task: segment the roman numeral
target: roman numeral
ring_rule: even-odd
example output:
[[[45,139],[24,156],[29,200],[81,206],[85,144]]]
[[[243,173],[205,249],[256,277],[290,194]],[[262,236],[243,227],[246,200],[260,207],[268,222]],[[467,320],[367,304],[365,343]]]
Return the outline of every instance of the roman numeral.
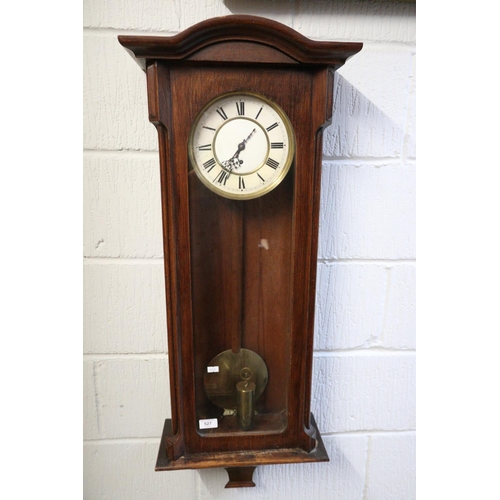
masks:
[[[263,108],[264,107],[261,107],[258,112],[256,116],[255,115],[255,120],[257,120]]]
[[[241,190],[245,189],[245,185],[244,180],[242,177],[239,177],[239,189]]]
[[[227,120],[228,118],[225,112],[222,107],[216,110],[219,115],[220,115],[223,120]]]
[[[239,116],[245,115],[245,102],[241,101],[243,102],[236,102],[237,112]]]
[[[278,168],[279,164],[278,162],[271,158],[268,158],[268,160],[266,162],[267,165],[276,170]]]
[[[212,127],[204,126],[203,126],[203,128],[210,130],[215,132],[217,130],[213,128]]]
[[[219,182],[217,183],[222,184],[226,185],[226,182],[230,175],[230,173],[223,170],[222,170],[215,179],[214,182]]]
[[[212,149],[212,145],[210,144],[205,144],[207,145],[202,145],[197,148],[201,151],[211,151]]]
[[[265,180],[258,172],[257,175],[262,181],[263,182],[265,182]]]
[[[265,129],[269,132],[278,126],[278,125],[276,122],[267,128]]]
[[[206,169],[209,169],[206,171],[210,172],[211,169],[215,166],[216,162],[214,158],[211,158],[211,159],[203,163],[203,167]]]
[[[283,149],[284,145],[284,143],[282,142],[274,142],[272,143],[271,144],[271,149]]]

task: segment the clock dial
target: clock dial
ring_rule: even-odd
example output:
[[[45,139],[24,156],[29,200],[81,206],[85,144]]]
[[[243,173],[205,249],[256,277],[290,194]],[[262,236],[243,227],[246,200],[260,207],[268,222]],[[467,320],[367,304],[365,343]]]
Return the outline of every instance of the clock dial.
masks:
[[[290,121],[284,112],[277,104],[258,94],[246,92],[223,94],[207,104],[198,115],[191,130],[189,141],[189,153],[192,166],[200,180],[211,190],[224,197],[232,199],[252,199],[266,194],[277,186],[288,172],[294,158],[295,150],[295,143],[293,131]]]

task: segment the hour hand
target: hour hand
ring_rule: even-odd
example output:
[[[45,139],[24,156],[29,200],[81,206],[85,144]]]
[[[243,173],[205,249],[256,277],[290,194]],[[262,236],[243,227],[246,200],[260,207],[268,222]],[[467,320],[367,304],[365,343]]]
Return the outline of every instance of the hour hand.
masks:
[[[222,162],[222,165],[226,170],[231,171],[239,167],[242,162],[243,161],[238,159],[239,151],[234,156],[228,160]]]

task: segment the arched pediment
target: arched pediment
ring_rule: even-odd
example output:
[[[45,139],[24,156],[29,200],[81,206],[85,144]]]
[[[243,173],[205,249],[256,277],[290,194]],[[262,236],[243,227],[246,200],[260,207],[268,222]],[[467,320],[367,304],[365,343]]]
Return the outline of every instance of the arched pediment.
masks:
[[[330,66],[337,68],[344,64],[347,58],[360,50],[363,45],[344,42],[318,42],[305,37],[291,28],[273,20],[247,15],[231,15],[203,21],[174,36],[119,36],[118,41],[136,57],[144,68],[146,59],[173,61],[191,61],[195,63],[207,63],[214,62],[231,64],[236,63],[280,64],[291,65],[298,64]]]

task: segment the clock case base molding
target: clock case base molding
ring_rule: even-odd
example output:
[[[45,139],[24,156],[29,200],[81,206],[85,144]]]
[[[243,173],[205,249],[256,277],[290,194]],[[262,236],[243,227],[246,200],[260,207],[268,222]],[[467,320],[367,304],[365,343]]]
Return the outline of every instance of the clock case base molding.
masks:
[[[255,487],[252,477],[255,468],[260,465],[268,465],[302,463],[319,462],[328,462],[329,460],[325,447],[313,415],[311,414],[310,423],[315,432],[316,440],[316,447],[309,453],[300,448],[290,448],[268,449],[251,451],[215,452],[196,453],[180,457],[175,460],[169,460],[167,450],[167,444],[174,436],[172,432],[172,419],[166,419],[162,436],[155,471],[167,471],[189,469],[216,468],[226,468],[229,478],[226,488],[243,487]]]

